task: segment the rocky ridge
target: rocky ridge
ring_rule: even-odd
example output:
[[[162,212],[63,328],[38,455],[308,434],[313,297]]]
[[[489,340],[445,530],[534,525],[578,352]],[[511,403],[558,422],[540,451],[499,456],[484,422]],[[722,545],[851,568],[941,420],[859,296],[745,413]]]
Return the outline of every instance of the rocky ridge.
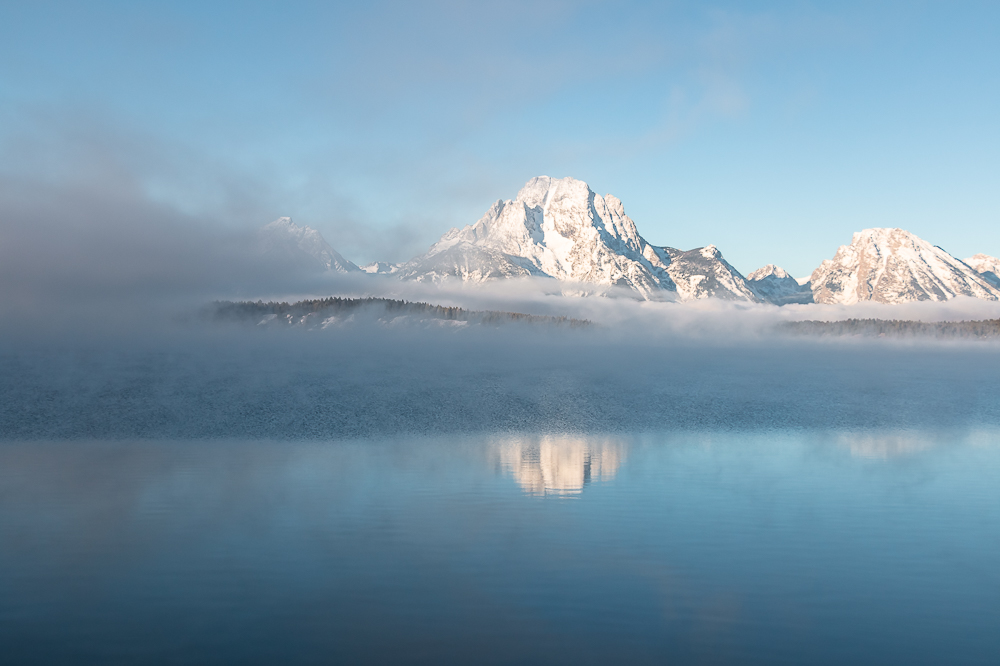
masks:
[[[794,303],[805,303],[812,302],[812,292],[808,281],[801,283],[783,269],[773,264],[769,264],[749,274],[746,279],[749,287],[757,295],[760,300],[779,305]]]
[[[851,304],[866,301],[893,303],[928,300],[943,301],[959,296],[970,296],[987,300],[1000,300],[1000,290],[965,263],[953,257],[944,250],[904,230],[896,228],[874,228],[855,233],[850,244],[839,248],[833,259],[823,261],[813,273],[810,281],[814,301],[820,303]]]
[[[1000,288],[1000,259],[984,254],[980,253],[966,259],[963,261],[977,272],[988,282],[995,287]]]
[[[961,296],[1000,301],[1000,260],[981,253],[962,261],[903,229],[873,228],[855,233],[850,244],[839,247],[833,259],[825,260],[809,277],[797,280],[775,264],[768,264],[745,277],[712,245],[687,251],[649,244],[642,236],[617,197],[597,194],[582,180],[542,176],[529,180],[513,200],[497,200],[475,224],[446,232],[426,253],[400,265],[377,261],[360,268],[338,254],[315,229],[297,226],[287,217],[280,218],[261,229],[261,245],[265,255],[298,262],[320,271],[337,273],[358,272],[432,283],[455,281],[476,283],[522,277],[550,278],[566,283],[569,293],[610,293],[617,289],[647,299],[684,301],[711,298],[783,305],[797,303],[831,303],[941,301]]]
[[[531,179],[512,200],[497,200],[476,224],[447,232],[427,253],[403,265],[399,272],[402,279],[439,281],[449,279],[477,282],[514,277],[538,276],[597,286],[629,288],[647,299],[668,296],[685,300],[709,297],[753,301],[758,300],[737,270],[727,263],[714,245],[689,251],[651,245],[639,234],[634,222],[626,215],[621,201],[612,195],[599,196],[584,182],[571,178],[555,179],[543,176]]]
[[[347,260],[329,245],[319,232],[307,226],[296,225],[290,217],[281,217],[263,227],[259,232],[258,239],[261,255],[265,258],[299,266],[311,271],[344,273],[361,271],[359,267]]]

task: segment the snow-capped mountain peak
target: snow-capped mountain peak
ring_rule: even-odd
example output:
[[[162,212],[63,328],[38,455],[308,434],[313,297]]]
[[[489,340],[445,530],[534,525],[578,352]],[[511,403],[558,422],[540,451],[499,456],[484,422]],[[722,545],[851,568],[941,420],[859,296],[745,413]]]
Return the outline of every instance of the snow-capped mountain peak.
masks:
[[[399,270],[399,265],[394,263],[380,261],[377,261],[361,266],[360,269],[365,272],[371,274],[393,274]]]
[[[327,243],[320,232],[309,227],[296,225],[290,217],[281,217],[262,228],[259,233],[259,240],[262,254],[272,259],[287,262],[313,270],[340,272],[351,272],[360,270],[357,266],[343,257]]]
[[[531,275],[544,276],[569,281],[630,288],[649,298],[665,292],[675,292],[683,299],[710,296],[756,301],[741,275],[726,262],[713,245],[698,250],[703,265],[698,266],[689,253],[650,245],[640,234],[618,198],[611,195],[599,196],[585,182],[576,179],[541,176],[530,179],[512,200],[497,200],[475,224],[449,231],[423,255],[403,266],[400,273],[404,279],[433,280],[452,278],[475,281]],[[692,281],[696,274],[712,279]],[[675,283],[674,273],[684,282]]]
[[[964,260],[964,262],[976,271],[988,282],[995,287],[1000,288],[1000,259],[984,254],[980,253]]]
[[[808,283],[802,284],[783,269],[773,264],[769,264],[754,271],[747,276],[747,282],[753,292],[762,300],[779,305],[809,302],[813,299]]]
[[[617,196],[596,194],[584,180],[541,176],[528,180],[513,199],[494,201],[474,224],[448,230],[426,253],[404,264],[373,262],[360,269],[331,248],[319,232],[283,216],[260,230],[262,252],[297,267],[323,271],[393,274],[400,279],[435,282],[455,279],[470,282],[533,276],[569,282],[571,293],[607,293],[622,287],[649,299],[688,300],[712,298],[779,304],[818,302],[848,304],[866,301],[893,303],[924,300],[943,301],[960,295],[1000,301],[1000,259],[981,253],[962,261],[911,233],[899,228],[871,228],[854,233],[850,243],[839,248],[833,258],[825,261],[807,278],[796,279],[776,264],[765,265],[744,278],[713,244],[686,251],[647,243]]]
[[[815,302],[848,304],[864,301],[891,303],[922,300],[943,301],[962,295],[992,300],[1000,300],[1000,290],[989,283],[977,272],[942,249],[904,230],[896,228],[873,228],[854,233],[851,244],[840,247],[833,259],[824,261],[812,274],[811,285]]]
[[[760,280],[772,276],[778,279],[794,278],[782,268],[773,264],[768,264],[748,274],[747,276],[747,280]]]

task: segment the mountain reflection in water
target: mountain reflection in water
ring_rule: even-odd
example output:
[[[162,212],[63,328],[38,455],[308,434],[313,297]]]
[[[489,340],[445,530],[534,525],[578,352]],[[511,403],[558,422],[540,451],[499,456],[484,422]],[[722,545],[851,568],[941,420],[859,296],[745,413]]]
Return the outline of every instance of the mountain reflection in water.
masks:
[[[585,487],[592,482],[608,481],[616,475],[624,459],[625,451],[623,444],[617,441],[565,436],[542,436],[538,437],[521,437],[501,442],[497,448],[501,468],[515,479],[525,493],[538,496],[570,496],[580,494]]]
[[[424,437],[318,442],[169,441],[4,442],[0,451],[0,663],[397,664],[626,664],[701,663],[834,666],[871,663],[994,666],[1000,653],[1000,584],[995,565],[1000,539],[1000,430],[758,431]]]
[[[901,432],[902,433],[843,433],[837,439],[838,443],[848,449],[853,457],[884,460],[892,458],[913,455],[937,445],[935,438],[926,434]]]

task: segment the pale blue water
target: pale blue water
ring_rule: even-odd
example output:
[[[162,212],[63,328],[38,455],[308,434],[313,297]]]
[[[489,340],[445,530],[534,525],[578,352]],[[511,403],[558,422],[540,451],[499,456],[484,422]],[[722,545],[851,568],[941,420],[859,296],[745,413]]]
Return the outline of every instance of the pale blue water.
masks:
[[[625,330],[559,331],[517,327],[456,333],[383,331],[376,327],[321,336],[228,331],[74,340],[24,342],[0,352],[0,662],[16,664],[644,663],[799,664],[998,664],[1000,655],[1000,348],[991,345],[773,340],[700,341]]]
[[[499,663],[1000,664],[1000,430],[984,427],[942,429],[815,429],[546,436],[477,434],[383,437],[342,441],[81,441],[0,443],[0,641],[4,663]]]

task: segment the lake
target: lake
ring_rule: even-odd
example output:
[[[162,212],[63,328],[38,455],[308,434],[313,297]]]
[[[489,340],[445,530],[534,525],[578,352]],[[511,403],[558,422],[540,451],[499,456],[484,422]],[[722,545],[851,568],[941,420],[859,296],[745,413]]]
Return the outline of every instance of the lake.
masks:
[[[106,440],[8,441],[0,443],[0,637],[6,663],[495,663],[1000,664],[1000,429],[972,426],[943,428],[811,428],[641,431],[600,434],[467,433],[381,436],[332,440]]]

